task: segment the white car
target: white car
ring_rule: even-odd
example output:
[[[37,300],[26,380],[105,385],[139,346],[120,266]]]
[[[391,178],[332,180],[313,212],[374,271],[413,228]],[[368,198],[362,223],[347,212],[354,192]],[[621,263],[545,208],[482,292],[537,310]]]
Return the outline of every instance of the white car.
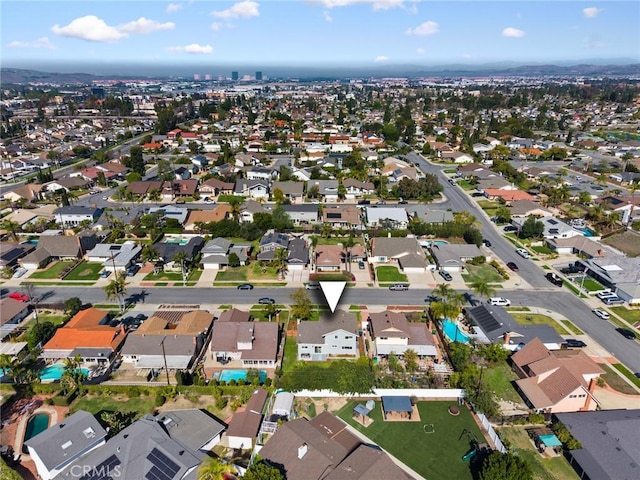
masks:
[[[609,313],[605,311],[599,309],[595,309],[591,311],[598,317],[605,320],[608,320],[610,317]]]
[[[505,306],[510,306],[511,304],[510,300],[507,299],[502,297],[493,297],[489,299],[489,301],[490,305]]]
[[[603,291],[596,294],[597,298],[604,300],[605,298],[616,297],[617,295],[611,291],[609,290],[605,290],[607,291]]]
[[[522,248],[518,248],[517,250],[516,248],[516,253],[522,257],[526,259],[528,259],[530,256],[529,252],[526,249]]]

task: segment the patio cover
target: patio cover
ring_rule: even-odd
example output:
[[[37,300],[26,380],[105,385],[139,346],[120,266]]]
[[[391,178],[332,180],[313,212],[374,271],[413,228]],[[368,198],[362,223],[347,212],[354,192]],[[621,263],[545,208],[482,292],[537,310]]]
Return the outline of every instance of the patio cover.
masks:
[[[397,396],[399,397],[391,396],[383,396],[381,398],[383,406],[383,412],[386,419],[386,414],[392,412],[407,412],[410,418],[411,418],[413,407],[411,403],[410,397],[406,396]]]
[[[547,447],[551,447],[562,446],[562,442],[558,439],[556,435],[552,434],[548,434],[546,435],[541,435],[538,437],[541,442]]]

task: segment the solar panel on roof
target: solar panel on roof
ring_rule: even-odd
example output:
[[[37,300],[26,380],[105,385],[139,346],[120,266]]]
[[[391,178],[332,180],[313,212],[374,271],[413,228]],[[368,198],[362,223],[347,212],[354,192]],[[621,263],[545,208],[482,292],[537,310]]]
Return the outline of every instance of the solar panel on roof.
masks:
[[[548,222],[549,224],[556,225],[558,222],[557,221],[553,219],[549,219]]]
[[[162,452],[158,448],[153,448],[146,458],[151,462],[153,466],[145,476],[149,480],[172,480],[180,469],[180,467]]]
[[[327,218],[330,218],[337,219],[341,218],[341,213],[337,212],[328,212],[327,214]]]
[[[115,467],[121,464],[120,459],[116,455],[112,455],[104,461],[98,465],[92,468],[90,472],[81,477],[80,476],[80,480],[113,480],[112,474],[115,475],[120,472],[116,471]]]

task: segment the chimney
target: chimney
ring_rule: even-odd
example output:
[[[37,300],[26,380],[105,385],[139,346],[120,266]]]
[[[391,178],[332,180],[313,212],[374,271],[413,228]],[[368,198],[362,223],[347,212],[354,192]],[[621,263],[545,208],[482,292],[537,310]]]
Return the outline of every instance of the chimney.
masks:
[[[308,447],[306,443],[304,443],[299,447],[298,448],[298,459],[302,459],[306,454],[308,450]]]
[[[505,345],[509,345],[510,341],[510,332],[505,332],[504,337],[504,343]]]

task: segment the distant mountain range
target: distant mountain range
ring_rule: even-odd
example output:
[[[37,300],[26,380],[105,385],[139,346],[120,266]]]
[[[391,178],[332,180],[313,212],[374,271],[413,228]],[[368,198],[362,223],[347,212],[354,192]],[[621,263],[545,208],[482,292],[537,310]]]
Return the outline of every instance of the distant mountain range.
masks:
[[[232,70],[241,71],[263,71],[268,78],[273,79],[297,78],[301,80],[382,77],[454,77],[505,76],[640,76],[640,63],[627,59],[617,60],[605,65],[601,60],[594,59],[592,63],[570,64],[537,64],[523,65],[512,62],[503,62],[488,64],[456,64],[431,66],[408,64],[397,64],[347,67],[343,66],[235,66]],[[211,73],[215,79],[217,75],[230,76],[232,66],[199,66],[143,65],[79,66],[73,68],[90,70],[96,73],[80,73],[62,72],[70,66],[61,66],[58,73],[16,68],[1,68],[0,73],[0,84],[50,83],[55,84],[89,84],[94,81],[109,79],[162,79],[193,78],[193,72]]]

